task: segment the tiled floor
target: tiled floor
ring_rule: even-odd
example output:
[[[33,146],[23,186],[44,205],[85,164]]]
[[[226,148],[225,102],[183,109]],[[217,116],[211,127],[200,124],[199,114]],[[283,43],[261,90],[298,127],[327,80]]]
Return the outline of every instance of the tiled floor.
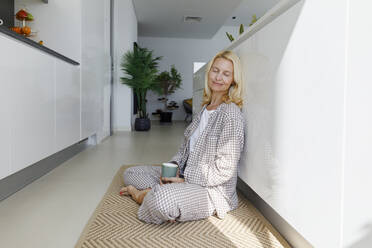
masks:
[[[86,223],[104,194],[117,170],[124,164],[147,164],[160,163],[171,158],[177,150],[182,140],[183,131],[187,125],[183,122],[176,122],[170,126],[153,123],[152,128],[149,132],[119,132],[96,146],[87,149],[61,165],[54,170],[0,203],[0,247],[9,248],[66,248],[73,247],[78,239]]]

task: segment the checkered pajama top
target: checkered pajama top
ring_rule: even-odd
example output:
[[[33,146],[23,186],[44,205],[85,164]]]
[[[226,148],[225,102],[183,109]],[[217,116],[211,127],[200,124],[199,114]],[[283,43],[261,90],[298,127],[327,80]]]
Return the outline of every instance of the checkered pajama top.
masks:
[[[193,132],[199,125],[201,114],[207,106],[205,105],[186,129],[184,133],[184,140],[178,152],[171,160],[177,162],[183,175],[187,183],[197,184],[207,188],[210,199],[215,208],[218,217],[222,219],[227,212],[236,208],[238,204],[236,189],[238,165],[244,145],[244,119],[240,109],[235,103],[222,103],[210,116],[206,127],[195,143],[194,150],[190,153],[189,144],[190,138]]]

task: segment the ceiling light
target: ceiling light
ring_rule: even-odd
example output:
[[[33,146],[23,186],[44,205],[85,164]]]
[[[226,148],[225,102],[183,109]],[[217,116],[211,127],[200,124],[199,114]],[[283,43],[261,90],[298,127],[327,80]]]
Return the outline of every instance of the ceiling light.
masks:
[[[184,16],[184,22],[192,23],[201,22],[202,18],[203,17],[191,16]]]

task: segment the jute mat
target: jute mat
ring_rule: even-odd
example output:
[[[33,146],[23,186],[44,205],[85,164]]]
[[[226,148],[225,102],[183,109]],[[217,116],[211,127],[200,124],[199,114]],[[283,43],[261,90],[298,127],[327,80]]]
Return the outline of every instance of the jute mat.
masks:
[[[165,223],[161,225],[147,224],[140,221],[137,217],[137,212],[139,207],[129,196],[119,196],[118,193],[123,184],[121,176],[125,169],[132,166],[122,166],[117,173],[103,198],[85,227],[75,248],[109,248],[138,247],[142,248],[151,247],[161,248],[180,247],[188,248],[207,247],[219,248],[232,247],[253,247],[275,248],[290,247],[288,244],[278,233],[252,205],[239,193],[239,206],[236,210],[229,212],[223,220],[221,220],[213,216],[205,220],[179,223]]]

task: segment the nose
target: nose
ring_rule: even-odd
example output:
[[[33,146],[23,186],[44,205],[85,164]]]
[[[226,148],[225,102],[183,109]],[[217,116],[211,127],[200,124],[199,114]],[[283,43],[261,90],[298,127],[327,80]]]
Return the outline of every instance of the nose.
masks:
[[[221,73],[217,73],[216,76],[216,80],[222,80],[222,74]]]

